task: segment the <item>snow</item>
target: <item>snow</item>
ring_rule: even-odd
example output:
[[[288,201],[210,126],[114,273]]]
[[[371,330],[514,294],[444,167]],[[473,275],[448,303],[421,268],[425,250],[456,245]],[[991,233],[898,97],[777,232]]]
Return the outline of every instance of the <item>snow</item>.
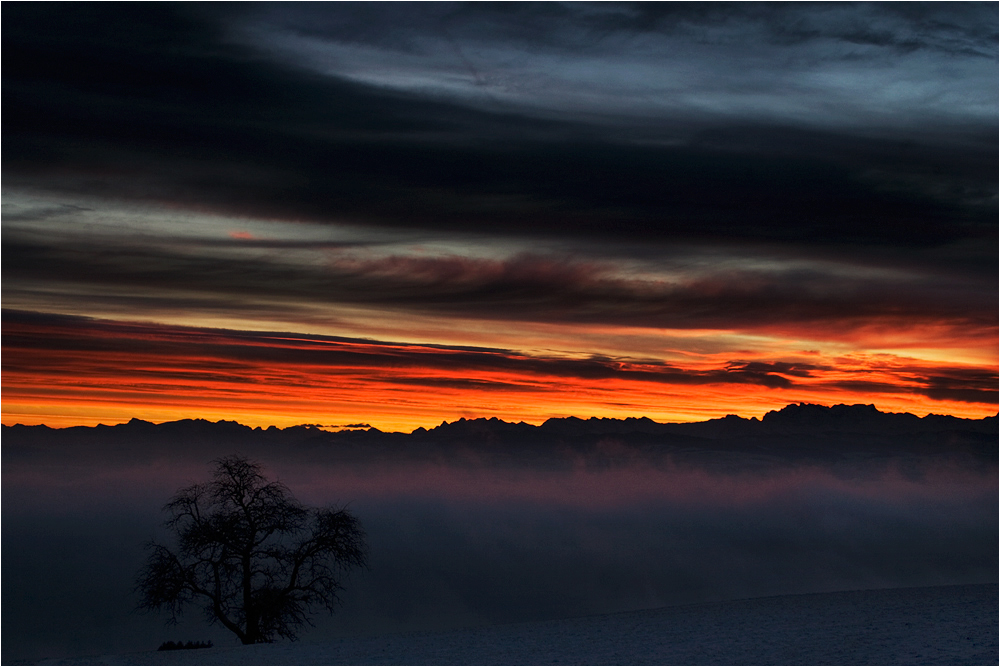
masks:
[[[773,597],[684,606],[549,621],[471,628],[453,632],[417,633],[317,642],[290,642],[242,647],[111,655],[42,664],[173,664],[177,665],[368,664],[814,664],[998,664],[998,589],[996,584],[856,591]]]

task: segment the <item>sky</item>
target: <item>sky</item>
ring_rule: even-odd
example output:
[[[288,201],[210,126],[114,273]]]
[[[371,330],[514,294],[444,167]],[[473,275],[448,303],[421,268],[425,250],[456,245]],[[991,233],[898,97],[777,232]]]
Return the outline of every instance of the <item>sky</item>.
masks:
[[[982,417],[998,413],[997,4],[959,3],[735,3],[400,3],[106,4],[8,3],[3,10],[2,422],[59,426],[196,418],[236,420],[252,426],[315,424],[407,431],[466,416],[539,423],[552,416],[649,417],[662,422],[759,415],[792,402],[873,404],[883,411]]]

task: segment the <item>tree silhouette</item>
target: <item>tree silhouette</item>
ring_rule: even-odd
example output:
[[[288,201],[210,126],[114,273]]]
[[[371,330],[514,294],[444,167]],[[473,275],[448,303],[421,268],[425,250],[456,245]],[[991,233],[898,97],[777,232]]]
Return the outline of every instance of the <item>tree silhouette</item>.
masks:
[[[353,566],[366,566],[367,552],[364,533],[357,519],[345,509],[307,508],[300,504],[283,484],[265,479],[260,464],[234,454],[217,460],[211,481],[181,489],[163,508],[170,515],[164,524],[177,535],[176,551],[155,542],[148,543],[149,559],[138,575],[136,589],[140,596],[140,610],[169,610],[173,623],[188,604],[201,604],[210,623],[217,622],[235,633],[244,645],[271,641],[278,637],[295,640],[297,627],[311,623],[309,615],[323,608],[332,613],[338,600],[342,575]]]

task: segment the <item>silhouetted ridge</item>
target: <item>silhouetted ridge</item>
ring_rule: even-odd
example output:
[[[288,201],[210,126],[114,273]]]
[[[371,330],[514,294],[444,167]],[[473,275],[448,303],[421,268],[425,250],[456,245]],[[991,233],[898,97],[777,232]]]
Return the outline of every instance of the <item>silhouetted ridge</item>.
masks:
[[[823,406],[813,404],[790,404],[779,410],[767,412],[761,420],[732,415],[700,422],[660,423],[646,417],[630,417],[622,419],[599,417],[582,418],[576,417],[551,418],[538,426],[520,422],[508,422],[496,417],[445,421],[430,429],[416,428],[413,435],[481,435],[491,433],[538,433],[567,436],[641,433],[652,434],[682,433],[710,438],[742,437],[746,435],[820,433],[915,433],[949,431],[968,431],[980,433],[998,433],[998,419],[996,415],[977,420],[933,414],[921,418],[909,413],[886,413],[869,404]],[[312,423],[281,428],[275,426],[251,428],[232,420],[209,421],[204,419],[185,419],[157,424],[133,417],[128,423],[111,426],[53,428],[46,426],[3,426],[4,430],[39,429],[57,432],[70,431],[78,432],[113,429],[117,430],[170,432],[179,435],[215,434],[226,433],[236,437],[252,433],[318,435],[385,433],[366,424],[353,424],[339,431],[327,431]]]
[[[985,433],[991,427],[996,430],[996,417],[974,420],[932,414],[922,418],[909,413],[883,413],[873,405],[848,405],[840,404],[829,407],[804,403],[788,405],[780,410],[767,412],[760,422],[769,432],[795,434],[819,431],[845,433],[909,433],[954,430],[972,430]]]
[[[947,430],[967,430],[988,433],[997,431],[998,416],[975,419],[933,414],[921,418],[909,413],[886,413],[869,404],[823,406],[813,404],[790,404],[779,410],[767,412],[762,419],[740,417],[733,414],[700,422],[660,423],[646,417],[630,417],[622,419],[602,417],[579,418],[574,416],[549,419],[539,426],[518,422],[508,422],[496,417],[468,419],[462,418],[453,422],[444,421],[435,428],[416,428],[414,433],[433,434],[447,434],[526,431],[535,429],[552,434],[574,435],[581,434],[661,433],[691,430],[703,435],[722,437],[749,432],[795,432],[821,430],[844,432],[929,432]],[[44,426],[4,425],[5,429],[37,428],[58,431],[85,429],[155,429],[190,433],[208,430],[236,433],[259,432],[271,433],[288,432],[316,433],[365,432],[383,432],[367,424],[353,424],[339,431],[327,431],[315,424],[305,424],[281,428],[275,426],[251,428],[233,420],[221,420],[214,422],[200,418],[171,421],[157,424],[133,417],[128,423],[111,426],[100,424],[94,427],[75,426],[61,429]]]
[[[95,450],[125,461],[148,460],[185,451],[206,458],[232,453],[297,455],[395,461],[408,457],[444,461],[458,453],[472,461],[553,460],[582,455],[601,461],[639,456],[654,459],[670,452],[678,460],[721,460],[739,454],[795,460],[827,460],[865,451],[866,456],[947,456],[994,463],[998,457],[998,416],[976,420],[934,414],[922,418],[906,413],[883,413],[871,405],[837,405],[830,407],[807,404],[793,404],[757,419],[733,415],[694,423],[659,423],[647,418],[552,418],[537,426],[494,418],[461,419],[429,429],[417,428],[411,434],[382,432],[375,428],[328,431],[314,424],[286,427],[250,428],[234,421],[190,419],[155,424],[135,418],[121,425],[56,429],[43,426],[3,426],[3,460],[46,460],[50,453],[64,456],[70,451],[84,458]]]
[[[621,419],[592,417],[586,420],[575,417],[568,417],[564,418],[550,418],[539,427],[545,432],[563,435],[577,435],[597,433],[608,434],[641,433],[655,433],[662,432],[664,424],[660,424],[646,417],[636,418],[632,417]]]
[[[496,417],[488,418],[467,419],[462,418],[454,422],[443,421],[440,425],[429,430],[421,428],[415,430],[413,434],[431,434],[452,436],[463,435],[482,435],[490,433],[505,433],[537,429],[533,425],[522,422],[507,422]]]

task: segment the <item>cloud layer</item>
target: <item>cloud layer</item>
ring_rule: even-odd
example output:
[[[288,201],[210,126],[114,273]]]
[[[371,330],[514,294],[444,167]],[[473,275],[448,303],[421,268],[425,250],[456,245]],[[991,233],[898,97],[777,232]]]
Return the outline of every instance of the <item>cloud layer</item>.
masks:
[[[252,425],[293,424],[326,419],[333,415],[365,418],[380,429],[409,429],[463,416],[491,416],[539,423],[549,417],[593,412],[628,415],[641,405],[643,413],[664,419],[679,405],[689,405],[693,415],[712,415],[735,403],[745,412],[762,413],[770,403],[820,399],[832,403],[835,396],[858,403],[874,395],[883,403],[916,410],[935,401],[955,414],[990,414],[997,399],[995,370],[982,367],[920,363],[911,359],[828,360],[820,358],[811,363],[768,362],[731,359],[706,363],[670,364],[654,359],[598,356],[574,357],[522,353],[516,350],[398,343],[274,332],[239,331],[128,323],[63,316],[47,316],[4,310],[3,366],[7,420],[32,423],[31,405],[48,402],[71,415],[89,408],[103,409],[112,421],[124,421],[121,416],[138,414],[155,419],[184,415],[185,406],[205,414],[235,418]]]
[[[997,323],[996,6],[984,3],[863,5],[627,4],[342,4],[332,5],[16,5],[4,13],[4,307],[25,311],[151,322],[489,347],[532,356],[635,358],[677,385],[739,381],[787,390],[802,378],[747,370],[752,363],[803,369],[816,351],[845,392],[892,393],[901,386],[896,379],[856,375],[859,366],[916,367],[910,387],[931,401],[979,402],[987,390],[966,378],[995,376]],[[483,385],[457,370],[434,380],[440,386]],[[336,420],[368,422],[366,414]]]
[[[934,245],[966,238],[995,238],[995,90],[996,35],[983,27],[989,7],[972,4],[953,11],[865,7],[668,10],[662,17],[641,8],[574,9],[515,6],[511,14],[473,6],[406,9],[421,20],[409,21],[386,8],[264,6],[259,17],[238,8],[217,17],[175,6],[132,8],[104,16],[96,7],[16,9],[5,47],[9,102],[4,126],[8,182],[149,198],[248,214],[326,221],[342,218],[388,225],[666,239],[693,238],[768,239],[803,244]],[[386,68],[360,55],[337,59],[320,74],[303,55],[268,58],[280,34],[338,49],[366,45],[439,78],[418,56],[448,49],[450,61],[466,66],[455,51],[485,40],[560,78],[578,70],[591,97],[622,98],[613,87],[633,41],[648,36],[656,47],[638,55],[653,72],[670,72],[682,62],[697,68],[691,80],[675,84],[689,96],[708,86],[713,96],[755,85],[789,104],[809,98],[862,126],[848,129],[811,111],[808,122],[790,121],[773,111],[755,115],[744,102],[706,102],[720,113],[652,105],[640,137],[618,136],[637,120],[612,111],[577,118],[573,101],[556,101],[550,114],[537,114],[530,100],[490,111],[437,92],[436,84],[393,86],[350,73],[358,69],[385,76]],[[884,120],[864,122],[865,116],[825,88],[843,86],[846,98],[871,104],[865,83],[891,97]],[[631,77],[634,94],[655,95],[655,79],[642,72]],[[914,101],[898,90],[916,77],[928,80],[929,91]],[[759,83],[747,83],[746,54],[759,52]],[[234,44],[239,25],[257,25],[253,40]],[[795,82],[815,80],[818,93],[780,80],[790,68]],[[870,78],[877,62],[886,64],[892,85]],[[816,69],[831,60],[847,69],[835,74]],[[609,35],[605,43],[587,47],[601,30]],[[543,60],[551,49],[562,54],[555,65]],[[948,113],[928,112],[939,102]],[[421,81],[412,71],[402,81]]]

